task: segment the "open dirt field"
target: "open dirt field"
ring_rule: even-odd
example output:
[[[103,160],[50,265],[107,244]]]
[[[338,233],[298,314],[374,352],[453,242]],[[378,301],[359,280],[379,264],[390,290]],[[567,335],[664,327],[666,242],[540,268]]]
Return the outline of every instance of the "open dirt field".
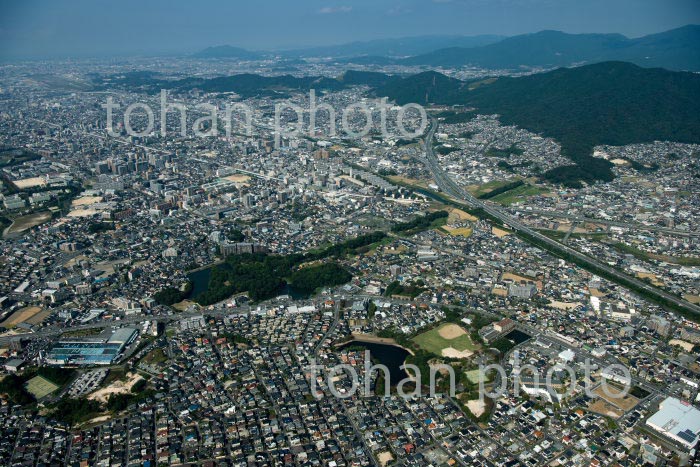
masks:
[[[99,196],[83,196],[73,200],[71,204],[71,211],[69,212],[68,217],[80,217],[91,216],[100,212],[99,210],[91,207],[96,203],[102,202],[103,198]]]
[[[53,311],[49,309],[43,309],[43,310],[37,313],[31,317],[25,320],[26,323],[33,325],[37,325],[44,321],[51,313]]]
[[[448,324],[441,327],[438,332],[440,336],[446,339],[454,339],[458,337],[466,334],[466,331],[459,326],[455,324]]]
[[[224,177],[224,179],[235,183],[245,183],[249,181],[250,181],[250,176],[242,174],[235,174]]]
[[[392,462],[394,458],[391,452],[389,451],[385,451],[378,454],[378,458],[379,462],[382,466],[385,466]]]
[[[495,227],[492,227],[492,233],[499,238],[501,238],[503,237],[511,234],[511,232]]]
[[[477,417],[481,416],[484,412],[486,408],[486,404],[478,399],[475,400],[471,400],[467,402],[467,406],[474,416]]]
[[[588,406],[588,409],[593,412],[615,419],[620,418],[624,412],[618,408],[602,399],[597,399],[590,402]]]
[[[618,397],[609,397],[603,390],[602,384],[592,391],[603,400],[625,412],[632,409],[639,403],[639,399],[633,396],[629,395],[617,398]],[[608,392],[614,395],[620,394],[624,391],[608,383]]]
[[[96,209],[74,209],[69,212],[68,217],[73,217],[71,218],[80,217],[87,217],[92,216],[99,213]]]
[[[599,290],[595,288],[591,288],[589,291],[591,295],[591,296],[598,297],[604,297],[605,295],[604,293]]]
[[[41,177],[33,177],[31,178],[17,180],[13,182],[15,186],[20,189],[32,188],[33,187],[42,186],[46,184],[45,178]]]
[[[130,392],[132,387],[139,381],[143,379],[141,376],[135,373],[128,373],[126,381],[117,380],[105,387],[94,392],[87,396],[89,400],[94,400],[105,403],[111,394],[126,394]]]
[[[90,205],[95,203],[102,202],[103,198],[100,196],[83,196],[73,200],[71,204],[75,207]]]
[[[0,326],[7,328],[11,328],[15,326],[20,323],[27,321],[42,311],[41,307],[34,306],[22,308],[16,311],[0,324]]]
[[[548,305],[552,307],[563,310],[570,310],[575,308],[580,305],[582,304],[578,302],[568,303],[570,302],[564,302],[553,300]]]
[[[534,279],[528,277],[509,272],[506,272],[502,274],[502,280],[510,280],[518,283],[522,281],[530,282]]]
[[[650,279],[653,285],[656,286],[663,286],[664,284],[658,278],[655,274],[638,272],[637,275],[640,279]]]

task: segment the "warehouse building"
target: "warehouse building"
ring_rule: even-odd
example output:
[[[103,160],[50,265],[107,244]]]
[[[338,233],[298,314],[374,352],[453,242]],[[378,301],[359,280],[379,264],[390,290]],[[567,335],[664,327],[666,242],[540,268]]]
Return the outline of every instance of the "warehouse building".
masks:
[[[59,341],[49,352],[46,358],[46,363],[54,365],[108,365],[114,363],[124,350],[137,336],[137,331],[132,328],[122,328],[113,332],[110,336],[97,339],[91,339]]]
[[[695,446],[700,436],[700,411],[688,403],[672,397],[668,397],[659,405],[659,410],[646,421],[646,424],[661,434],[686,447],[690,450]]]

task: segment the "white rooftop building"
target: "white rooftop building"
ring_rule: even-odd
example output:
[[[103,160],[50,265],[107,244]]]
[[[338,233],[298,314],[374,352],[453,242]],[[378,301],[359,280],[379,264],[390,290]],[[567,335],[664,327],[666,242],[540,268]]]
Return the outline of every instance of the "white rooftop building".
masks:
[[[564,363],[569,363],[574,360],[575,356],[575,353],[570,349],[566,349],[559,353],[558,356],[559,360],[563,362]]]
[[[694,447],[700,436],[700,411],[688,403],[672,397],[668,397],[659,405],[659,410],[646,421],[646,424],[658,432],[690,449]]]

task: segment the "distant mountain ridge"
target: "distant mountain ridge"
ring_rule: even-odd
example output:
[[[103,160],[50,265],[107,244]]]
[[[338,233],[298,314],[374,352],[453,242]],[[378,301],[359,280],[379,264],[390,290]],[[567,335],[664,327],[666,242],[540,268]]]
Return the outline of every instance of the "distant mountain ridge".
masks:
[[[498,42],[479,47],[466,48],[456,47],[441,49],[397,61],[398,64],[452,67],[471,65],[492,69],[500,68],[515,69],[522,67],[542,67],[547,68],[605,61],[623,60],[645,67],[661,67],[673,70],[700,71],[700,25],[689,25],[680,28],[635,39],[630,39],[619,34],[569,34],[558,31],[542,31],[537,33],[514,36]]]
[[[378,96],[386,96],[400,104],[411,102],[422,104],[430,103],[475,107],[481,114],[499,114],[503,123],[512,124],[555,139],[562,144],[562,153],[570,158],[576,165],[558,168],[543,175],[551,181],[574,185],[581,181],[611,180],[613,175],[608,162],[591,156],[593,146],[604,144],[621,145],[666,140],[688,143],[700,143],[700,74],[670,71],[658,68],[644,68],[625,62],[603,62],[574,68],[561,68],[553,71],[520,77],[504,77],[476,82],[464,82],[433,72],[423,73],[389,83],[375,90]]]
[[[572,34],[550,30],[508,37],[492,35],[464,36],[437,35],[355,42],[346,44],[271,52],[256,52],[237,47],[226,45],[207,48],[191,56],[197,58],[233,58],[241,60],[257,60],[273,56],[300,59],[304,57],[328,57],[338,63],[348,63],[384,66],[389,65],[449,67],[475,66],[488,69],[552,68],[610,61],[625,61],[646,67],[660,67],[677,71],[700,71],[700,25],[689,25],[675,29],[632,39],[619,34]]]
[[[290,50],[281,52],[285,55],[304,56],[317,56],[342,57],[361,56],[392,57],[411,56],[425,53],[442,48],[453,47],[462,47],[466,48],[482,46],[500,41],[506,36],[492,35],[478,35],[474,36],[452,35],[427,35],[423,36],[383,39],[364,41],[357,41],[345,44]]]
[[[323,56],[347,60],[350,56],[360,61],[362,57],[368,57],[373,64],[383,61],[390,63],[394,62],[394,57],[408,57],[447,47],[461,47],[465,48],[481,46],[497,42],[506,36],[490,35],[465,36],[461,35],[430,35],[411,37],[383,39],[367,41],[357,41],[344,44],[294,49],[278,51],[254,52],[243,48],[226,45],[215,46],[206,48],[191,55],[196,58],[237,58],[247,60],[255,60],[270,56],[278,56],[294,58]]]

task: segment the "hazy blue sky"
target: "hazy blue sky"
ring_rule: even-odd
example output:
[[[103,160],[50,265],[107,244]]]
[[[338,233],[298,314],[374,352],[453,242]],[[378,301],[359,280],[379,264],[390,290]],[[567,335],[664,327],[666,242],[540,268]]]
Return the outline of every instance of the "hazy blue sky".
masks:
[[[190,52],[212,45],[229,44],[253,49],[282,48],[342,43],[348,41],[431,34],[489,34],[512,35],[547,29],[555,29],[570,32],[617,32],[630,36],[639,36],[693,23],[700,23],[700,0],[344,0],[153,0],[0,0],[0,56],[70,56]]]

